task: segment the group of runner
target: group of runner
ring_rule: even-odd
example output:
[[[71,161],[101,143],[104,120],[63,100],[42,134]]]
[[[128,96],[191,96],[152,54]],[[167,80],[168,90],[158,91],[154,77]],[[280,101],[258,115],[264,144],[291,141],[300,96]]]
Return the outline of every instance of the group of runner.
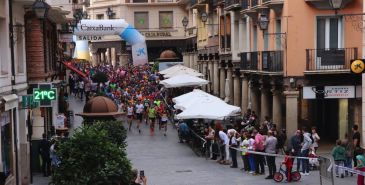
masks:
[[[84,72],[90,75],[89,82],[94,86],[96,85],[92,81],[92,76],[100,71],[108,75],[108,82],[100,84],[99,90],[95,94],[102,93],[114,100],[114,101],[118,106],[118,111],[126,113],[126,121],[128,124],[128,130],[132,132],[132,125],[136,119],[136,127],[139,133],[142,133],[141,129],[141,125],[144,121],[145,124],[150,126],[150,134],[153,135],[155,130],[155,124],[158,124],[159,130],[163,130],[166,137],[167,131],[167,127],[168,115],[167,106],[162,95],[163,93],[159,84],[160,78],[158,74],[152,70],[152,67],[148,65],[136,66],[129,65],[116,68],[108,65],[101,65],[94,67],[85,67]]]

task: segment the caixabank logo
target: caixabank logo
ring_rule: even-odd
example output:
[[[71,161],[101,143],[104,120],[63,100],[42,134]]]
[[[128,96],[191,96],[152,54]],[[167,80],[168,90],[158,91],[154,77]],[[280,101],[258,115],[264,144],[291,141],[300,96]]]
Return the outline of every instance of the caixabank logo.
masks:
[[[355,59],[357,60],[352,60],[351,63],[350,70],[351,68],[351,73],[358,74],[360,74],[364,72],[365,70],[365,59]]]

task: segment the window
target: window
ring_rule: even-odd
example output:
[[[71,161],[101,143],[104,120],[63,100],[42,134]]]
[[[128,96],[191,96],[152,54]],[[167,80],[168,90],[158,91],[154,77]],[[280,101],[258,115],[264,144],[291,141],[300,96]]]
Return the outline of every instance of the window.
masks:
[[[134,24],[135,28],[140,29],[148,29],[149,27],[149,23],[148,12],[135,12],[134,15]]]
[[[268,30],[264,30],[263,32],[264,36],[264,51],[268,51],[269,43],[269,39]]]
[[[10,111],[5,111],[7,112],[1,112],[0,115],[1,135],[1,154],[2,158],[1,158],[3,166],[3,171],[6,172],[8,171],[13,172],[13,144],[12,131],[11,116]]]
[[[104,14],[97,14],[96,17],[97,15],[97,19],[100,19],[98,20],[103,19],[104,19]]]
[[[275,46],[276,50],[282,50],[282,43],[281,39],[282,35],[276,35],[275,38],[276,42],[275,40]],[[281,29],[281,19],[277,19],[279,20],[276,20],[275,31],[276,33],[280,33],[282,32]]]
[[[256,26],[257,25],[253,26],[253,46],[252,51],[257,51],[257,39],[258,35],[257,37],[257,31],[258,27]]]
[[[148,0],[133,0],[133,3],[148,3]]]
[[[173,12],[171,11],[165,11],[167,12],[163,11],[165,12],[159,12],[159,27],[162,28],[173,28]]]
[[[8,43],[7,41],[8,37],[3,37],[0,37],[0,51],[4,52],[1,54],[0,55],[0,76],[5,76],[9,74],[9,61],[11,60],[8,60]],[[0,18],[0,33],[6,34],[7,32],[8,34],[8,29],[7,31],[8,26],[7,26],[5,18]]]
[[[342,46],[342,20],[336,17],[318,17],[317,20],[317,49],[331,48],[332,49],[337,48],[341,48]]]
[[[19,26],[16,26],[14,31],[15,33],[15,37],[14,35],[15,41],[15,52],[16,50],[15,58],[17,65],[17,73],[20,74],[24,73],[24,63],[25,65],[24,58],[24,42],[23,27]]]

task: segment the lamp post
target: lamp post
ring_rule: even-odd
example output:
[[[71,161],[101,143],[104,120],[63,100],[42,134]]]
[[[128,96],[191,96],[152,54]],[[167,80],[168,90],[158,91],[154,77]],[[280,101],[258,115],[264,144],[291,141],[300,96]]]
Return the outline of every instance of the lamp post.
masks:
[[[202,12],[201,15],[201,21],[205,24],[206,23],[208,18],[208,14],[206,12]]]
[[[268,15],[262,14],[261,14],[258,20],[258,23],[261,30],[263,30],[263,31],[268,29],[269,20],[267,16]]]
[[[39,19],[43,19],[47,17],[48,13],[48,11],[50,7],[47,3],[42,0],[38,0],[33,3],[32,8],[36,15]]]
[[[186,33],[186,28],[187,28],[189,21],[187,17],[185,16],[182,20],[182,24],[184,28],[184,29]]]
[[[332,9],[333,8],[335,10],[335,14],[337,14],[337,11],[342,8],[343,2],[343,0],[329,0],[329,3]]]
[[[113,12],[111,8],[109,6],[106,11],[106,13],[108,17],[108,19],[111,19],[113,15]]]

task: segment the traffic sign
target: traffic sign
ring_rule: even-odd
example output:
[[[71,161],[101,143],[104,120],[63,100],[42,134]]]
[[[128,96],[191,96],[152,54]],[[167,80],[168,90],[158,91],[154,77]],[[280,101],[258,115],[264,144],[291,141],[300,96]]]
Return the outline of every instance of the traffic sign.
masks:
[[[52,84],[51,83],[47,83],[45,84],[38,84],[38,88],[34,88],[33,91],[33,101],[38,102],[39,102],[40,107],[51,107],[52,105],[52,101],[58,100],[57,99],[57,90],[56,88],[52,88]]]

